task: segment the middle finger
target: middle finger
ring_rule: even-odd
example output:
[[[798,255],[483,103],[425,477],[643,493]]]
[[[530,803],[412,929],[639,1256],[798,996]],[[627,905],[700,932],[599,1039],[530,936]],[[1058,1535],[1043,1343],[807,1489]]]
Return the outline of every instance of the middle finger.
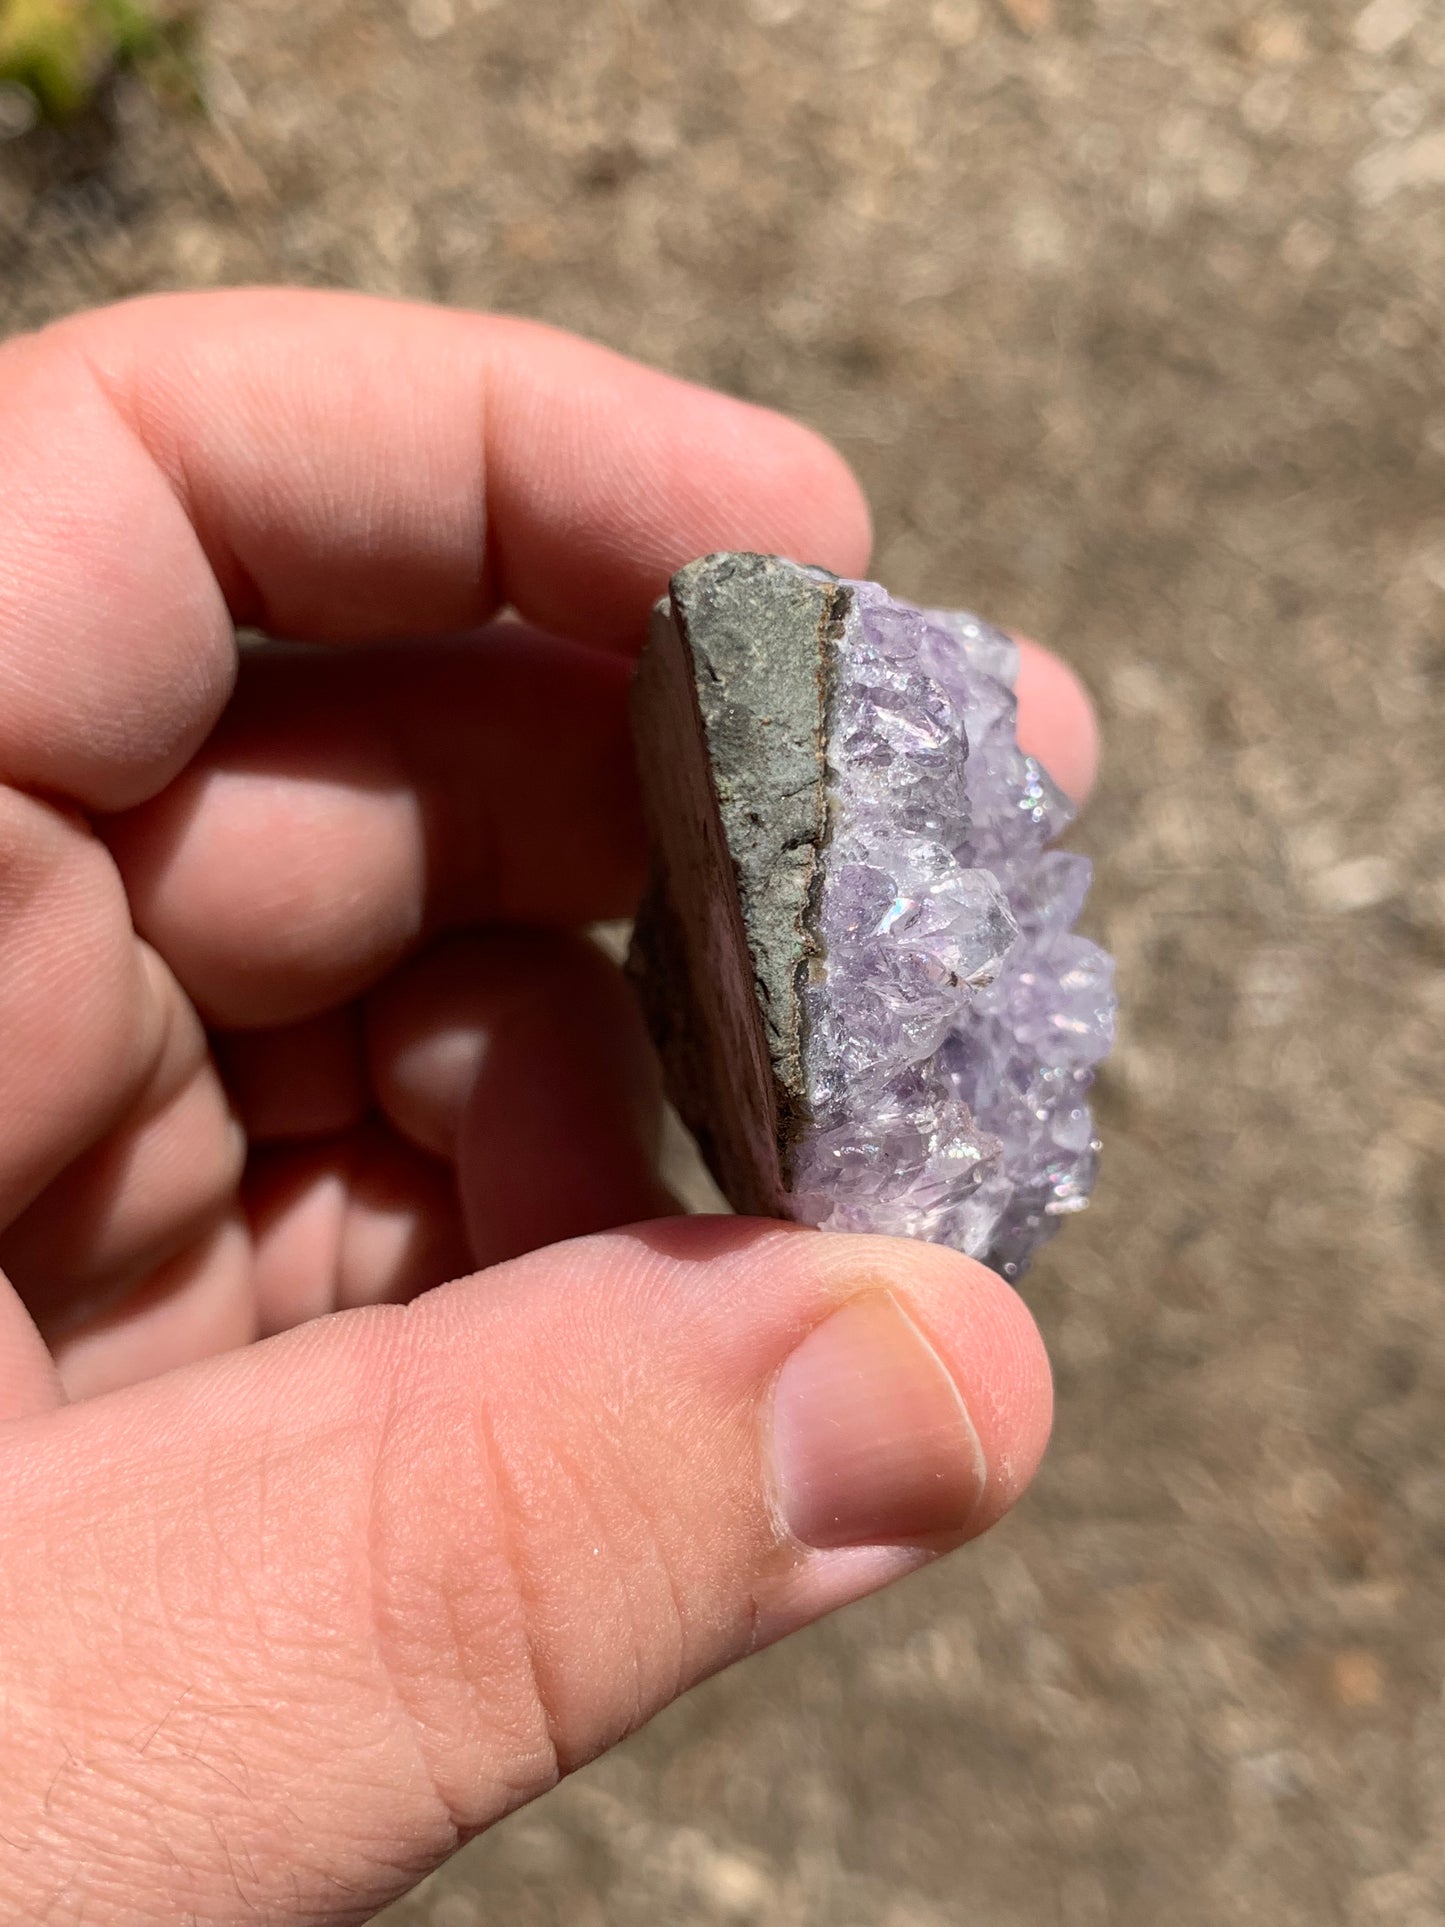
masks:
[[[505,622],[467,638],[319,652],[270,644],[245,653],[236,696],[203,751],[159,797],[100,826],[126,882],[136,926],[162,954],[209,1023],[236,1028],[291,1023],[365,992],[429,933],[494,919],[565,926],[626,913],[636,896],[644,855],[625,716],[628,664],[616,657]]]

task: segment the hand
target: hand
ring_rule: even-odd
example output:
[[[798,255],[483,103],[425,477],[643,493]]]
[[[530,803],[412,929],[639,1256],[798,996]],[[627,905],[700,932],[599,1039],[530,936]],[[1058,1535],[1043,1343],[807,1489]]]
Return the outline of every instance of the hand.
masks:
[[[267,293],[165,298],[82,317],[0,351],[0,1489],[0,1890],[6,1922],[360,1921],[474,1833],[634,1727],[694,1680],[986,1528],[1028,1483],[1049,1429],[1048,1367],[1021,1302],[991,1274],[946,1250],[724,1219],[674,1220],[653,1171],[657,1076],[622,981],[572,930],[630,909],[643,861],[624,722],[628,655],[670,570],[719,546],[773,549],[856,574],[867,562],[867,513],[840,459],[798,427],[532,325],[332,296]],[[1060,664],[1029,650],[1022,694],[1031,746],[1078,792],[1094,755],[1088,704]],[[288,640],[238,649],[235,624]]]

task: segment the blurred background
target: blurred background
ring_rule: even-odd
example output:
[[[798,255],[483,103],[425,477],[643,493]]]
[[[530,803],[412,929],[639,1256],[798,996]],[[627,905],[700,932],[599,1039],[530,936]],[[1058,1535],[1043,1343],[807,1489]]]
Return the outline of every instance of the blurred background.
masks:
[[[1445,943],[1441,681],[1445,648],[1445,10],[1434,0],[1159,0],[409,0],[212,0],[192,23],[109,5],[100,41],[74,37],[39,71],[32,32],[75,21],[74,0],[0,2],[0,333],[134,291],[273,278],[531,313],[805,418],[843,445],[878,514],[877,574],[911,598],[967,604],[1060,647],[1091,683],[1106,722],[1103,783],[1075,839],[1100,862],[1089,928],[1120,955],[1122,1036],[1099,1093],[1106,1152],[1100,1193],[1026,1282],[1058,1369],[1057,1441],[1032,1498],[984,1544],[707,1686],[605,1762],[498,1829],[385,1917],[388,1927],[618,1927],[677,1922],[857,1927],[1445,1926],[1445,1467],[1442,1463]],[[64,126],[46,117],[76,107],[114,49],[132,63]]]

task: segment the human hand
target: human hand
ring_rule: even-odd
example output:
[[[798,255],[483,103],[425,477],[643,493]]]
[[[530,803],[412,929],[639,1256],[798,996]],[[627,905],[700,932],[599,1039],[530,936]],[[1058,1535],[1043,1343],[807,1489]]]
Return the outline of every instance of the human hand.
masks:
[[[1021,1301],[991,1273],[943,1249],[731,1220],[676,1220],[653,1171],[657,1076],[624,985],[572,929],[630,909],[643,861],[624,720],[628,655],[670,570],[716,547],[761,547],[857,574],[867,561],[867,512],[840,459],[798,427],[532,325],[337,296],[259,293],[166,298],[85,316],[0,350],[0,1455],[0,1918],[55,1923],[360,1921],[491,1821],[622,1736],[698,1678],[985,1529],[1027,1485],[1049,1429],[1048,1367]],[[1079,687],[1051,657],[1026,649],[1021,694],[1028,743],[1077,794],[1092,773],[1093,723]],[[237,650],[236,623],[287,641]]]

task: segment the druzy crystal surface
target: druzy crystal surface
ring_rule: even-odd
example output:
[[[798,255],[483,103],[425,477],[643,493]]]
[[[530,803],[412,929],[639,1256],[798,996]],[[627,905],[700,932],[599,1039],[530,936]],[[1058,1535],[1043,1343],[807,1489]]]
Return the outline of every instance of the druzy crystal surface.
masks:
[[[828,827],[815,893],[817,949],[804,994],[804,1067],[812,1120],[795,1136],[790,1173],[793,1215],[826,1228],[916,1235],[953,1245],[1017,1278],[1062,1217],[1084,1208],[1094,1179],[1099,1149],[1086,1092],[1113,1035],[1112,959],[1072,929],[1091,880],[1088,859],[1047,847],[1073,814],[1066,798],[1016,741],[1015,648],[1008,638],[969,615],[915,609],[871,583],[855,583],[834,641],[825,726]]]
[[[669,1089],[734,1207],[843,1230],[912,1235],[952,1244],[1017,1279],[1050,1232],[1088,1201],[1099,1153],[1087,1097],[1095,1066],[1110,1046],[1114,1008],[1111,959],[1073,929],[1091,878],[1087,859],[1049,847],[1072,813],[1066,799],[1016,741],[1015,645],[975,617],[900,603],[874,583],[848,582],[771,556],[721,553],[682,569],[657,610],[634,690],[634,730],[654,863],[630,965],[666,1066]]]

